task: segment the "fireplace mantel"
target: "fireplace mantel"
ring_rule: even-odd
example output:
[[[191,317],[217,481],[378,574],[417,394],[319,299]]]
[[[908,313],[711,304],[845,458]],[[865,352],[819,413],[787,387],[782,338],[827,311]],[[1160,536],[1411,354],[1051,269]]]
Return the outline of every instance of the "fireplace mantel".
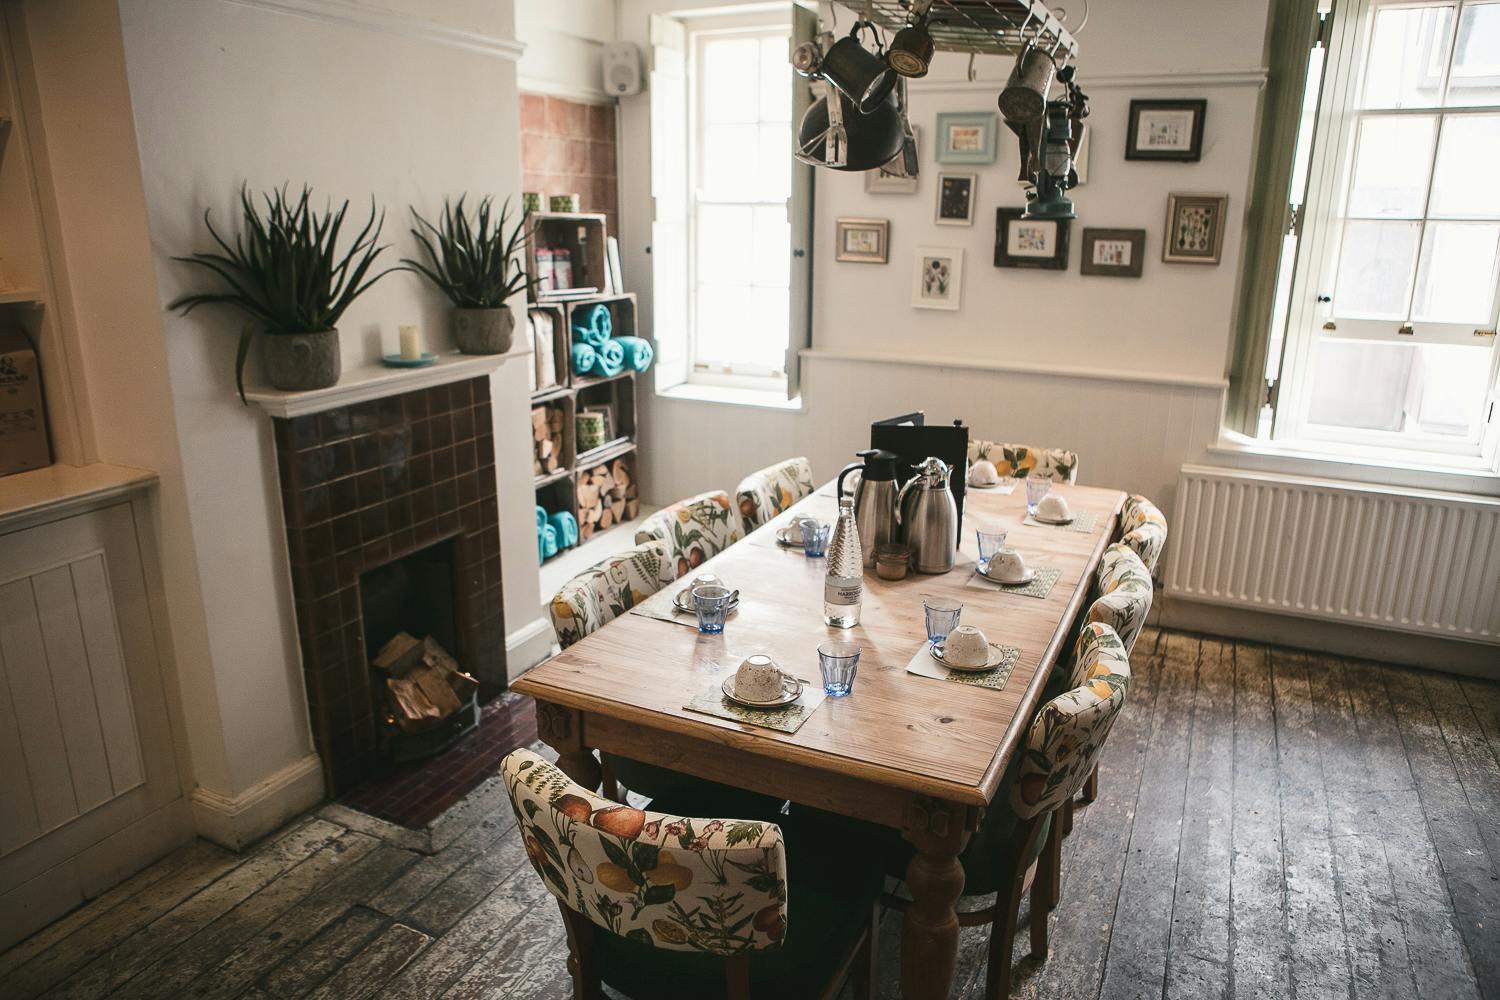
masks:
[[[531,354],[523,341],[519,341],[508,353],[494,355],[441,354],[433,364],[419,368],[396,368],[377,363],[343,371],[338,385],[323,389],[304,391],[281,391],[266,387],[247,390],[245,399],[258,405],[272,417],[292,418],[408,392],[486,375],[511,358]]]

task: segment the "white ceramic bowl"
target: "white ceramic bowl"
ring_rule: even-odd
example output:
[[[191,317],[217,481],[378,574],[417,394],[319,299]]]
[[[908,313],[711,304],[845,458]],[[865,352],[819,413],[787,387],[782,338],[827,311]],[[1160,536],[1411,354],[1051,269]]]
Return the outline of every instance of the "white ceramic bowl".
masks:
[[[975,667],[983,665],[989,661],[989,644],[986,636],[978,627],[970,625],[960,625],[947,635],[943,645],[943,660],[961,666]]]
[[[988,460],[981,459],[971,465],[968,477],[968,485],[978,487],[986,487],[995,485],[999,480],[998,470],[994,464]]]
[[[1002,581],[1018,581],[1025,577],[1027,570],[1025,560],[1016,549],[1004,548],[992,557],[987,570],[987,575],[994,579]]]
[[[1053,520],[1065,520],[1071,518],[1071,510],[1065,497],[1055,493],[1050,493],[1037,504],[1037,515],[1042,518]]]
[[[751,654],[739,666],[736,673],[734,689],[737,696],[748,701],[771,701],[780,696],[782,689],[782,674],[774,660],[766,654]]]

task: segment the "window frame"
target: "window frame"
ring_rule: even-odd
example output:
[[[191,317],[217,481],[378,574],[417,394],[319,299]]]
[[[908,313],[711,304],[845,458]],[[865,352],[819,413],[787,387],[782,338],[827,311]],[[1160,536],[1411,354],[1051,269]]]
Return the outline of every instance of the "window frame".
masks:
[[[1474,0],[1354,0],[1336,5],[1330,19],[1329,43],[1305,191],[1296,225],[1297,249],[1289,306],[1281,336],[1283,351],[1277,370],[1273,440],[1388,461],[1441,458],[1442,463],[1461,469],[1500,469],[1500,424],[1495,413],[1500,387],[1500,347],[1492,336],[1487,345],[1490,371],[1477,433],[1465,438],[1418,431],[1376,431],[1316,424],[1308,420],[1318,347],[1325,336],[1369,342],[1473,345],[1476,326],[1410,321],[1411,335],[1399,333],[1403,320],[1364,320],[1334,316],[1335,302],[1319,300],[1334,295],[1346,209],[1350,197],[1360,121],[1371,117],[1425,114],[1438,118],[1411,280],[1414,284],[1421,265],[1421,245],[1445,116],[1500,113],[1500,105],[1445,106],[1403,109],[1363,109],[1359,107],[1376,14],[1381,9],[1411,9],[1449,5],[1454,8],[1443,85],[1447,86],[1463,9]],[[1496,287],[1489,329],[1500,319],[1500,289]],[[1500,287],[1499,256],[1494,279]],[[1324,329],[1335,321],[1342,329]]]

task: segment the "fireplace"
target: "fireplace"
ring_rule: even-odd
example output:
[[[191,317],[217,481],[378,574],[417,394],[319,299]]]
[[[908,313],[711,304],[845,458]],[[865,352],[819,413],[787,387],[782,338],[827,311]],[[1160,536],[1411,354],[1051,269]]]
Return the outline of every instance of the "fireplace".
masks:
[[[506,678],[497,500],[489,378],[481,377],[274,421],[298,635],[315,746],[322,758],[329,795],[338,796],[385,766],[381,743],[386,694],[373,683],[369,660],[397,630],[435,637],[492,695],[504,688]]]

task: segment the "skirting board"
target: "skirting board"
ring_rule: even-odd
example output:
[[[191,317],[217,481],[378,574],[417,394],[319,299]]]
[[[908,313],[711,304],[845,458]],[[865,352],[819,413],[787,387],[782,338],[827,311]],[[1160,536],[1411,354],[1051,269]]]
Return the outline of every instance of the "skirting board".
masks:
[[[235,796],[229,797],[200,786],[192,792],[193,815],[198,835],[232,850],[238,851],[277,829],[287,820],[312,808],[322,801],[325,789],[320,756],[311,753]]]
[[[1397,664],[1500,681],[1500,659],[1494,646],[1489,645],[1290,616],[1168,597],[1158,588],[1152,623],[1165,627],[1343,656]]]
[[[539,617],[523,627],[507,634],[506,643],[508,682],[512,682],[534,666],[551,656],[555,642],[555,633],[549,620],[545,617]]]

